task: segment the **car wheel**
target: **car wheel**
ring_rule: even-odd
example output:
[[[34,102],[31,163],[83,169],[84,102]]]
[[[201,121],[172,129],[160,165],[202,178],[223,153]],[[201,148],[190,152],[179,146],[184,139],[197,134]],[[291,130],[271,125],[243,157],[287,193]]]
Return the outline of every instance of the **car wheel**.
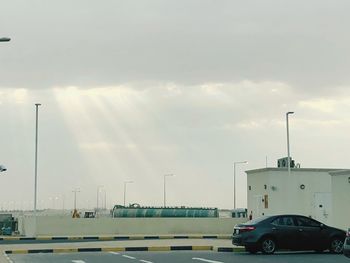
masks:
[[[265,237],[267,238],[263,238],[261,242],[261,250],[263,254],[273,254],[275,252],[276,248],[276,243],[274,239],[270,237]]]
[[[331,253],[339,254],[343,252],[344,240],[338,237],[336,237],[332,239],[330,244],[330,248],[329,249]]]
[[[255,247],[248,247],[250,246],[247,247],[246,245],[245,249],[246,251],[252,254],[256,254],[258,251],[259,250]]]

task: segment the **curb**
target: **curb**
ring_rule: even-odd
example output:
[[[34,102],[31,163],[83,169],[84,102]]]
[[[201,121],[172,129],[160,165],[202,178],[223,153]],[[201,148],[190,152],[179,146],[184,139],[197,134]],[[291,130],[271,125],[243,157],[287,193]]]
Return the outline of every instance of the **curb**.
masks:
[[[120,241],[131,240],[141,240],[164,239],[231,239],[231,235],[157,235],[159,236],[153,235],[142,235],[138,236],[136,235],[134,236],[49,236],[27,237],[4,237],[0,238],[0,244],[2,240],[3,241],[62,241],[66,240],[71,241],[83,240],[103,241],[115,241],[122,240]]]
[[[40,249],[18,250],[6,250],[4,255],[13,254],[26,254],[47,253],[68,253],[91,252],[119,252],[142,251],[182,251],[186,250],[187,251],[193,250],[194,251],[202,251],[213,250],[213,246],[153,246],[149,247],[110,247],[100,248],[102,247],[96,248],[69,248],[47,249]]]

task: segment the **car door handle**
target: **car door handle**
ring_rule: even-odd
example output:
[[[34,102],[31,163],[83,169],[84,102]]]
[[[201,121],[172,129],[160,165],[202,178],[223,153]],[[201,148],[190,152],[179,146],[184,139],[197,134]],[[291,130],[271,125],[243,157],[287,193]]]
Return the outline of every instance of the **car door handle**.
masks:
[[[299,229],[299,232],[303,232],[303,229]]]
[[[278,229],[275,227],[273,227],[272,230],[274,230],[274,231]]]

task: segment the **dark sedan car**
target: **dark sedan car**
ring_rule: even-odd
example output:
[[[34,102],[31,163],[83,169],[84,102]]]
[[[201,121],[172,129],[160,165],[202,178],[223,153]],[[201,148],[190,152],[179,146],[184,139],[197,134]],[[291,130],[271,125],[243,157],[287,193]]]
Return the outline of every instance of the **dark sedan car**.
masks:
[[[343,251],[344,255],[350,258],[350,229],[349,227],[346,238],[344,245],[344,249]]]
[[[314,250],[318,252],[328,250],[332,253],[342,253],[346,232],[342,230],[327,226],[313,219],[304,216],[296,215],[278,215],[276,216],[266,216],[240,224],[235,226],[232,241],[233,244],[239,246],[244,246],[248,252],[253,253],[260,251],[265,254],[272,254],[277,250],[283,249],[292,250]]]

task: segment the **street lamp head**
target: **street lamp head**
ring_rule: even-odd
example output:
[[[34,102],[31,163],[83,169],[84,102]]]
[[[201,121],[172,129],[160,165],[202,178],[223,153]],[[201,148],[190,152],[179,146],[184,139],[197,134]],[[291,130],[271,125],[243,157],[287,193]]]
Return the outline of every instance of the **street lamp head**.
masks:
[[[290,111],[285,114],[289,115],[290,114],[294,114],[294,112]]]
[[[130,183],[134,183],[134,181],[124,181],[125,184]]]
[[[239,162],[234,162],[234,164],[248,164],[248,161],[237,161]]]
[[[0,165],[0,172],[8,171],[7,170],[7,169],[4,165]]]
[[[34,104],[37,106],[41,106],[41,104],[39,103]]]
[[[1,39],[0,37],[0,42],[8,42],[12,39],[7,37],[2,37]]]

